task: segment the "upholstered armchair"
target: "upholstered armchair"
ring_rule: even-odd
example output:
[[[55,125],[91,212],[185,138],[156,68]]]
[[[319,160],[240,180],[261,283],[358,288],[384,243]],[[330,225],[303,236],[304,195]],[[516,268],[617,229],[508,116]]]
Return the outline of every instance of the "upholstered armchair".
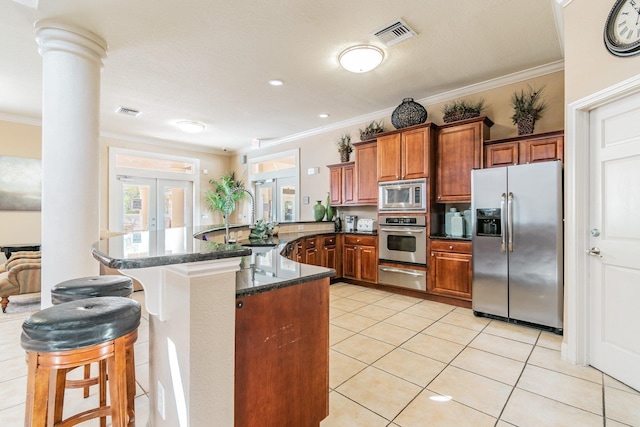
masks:
[[[4,265],[4,271],[0,272],[0,305],[5,313],[9,301],[9,296],[13,295],[39,292],[41,289],[41,252],[25,252],[14,252]]]

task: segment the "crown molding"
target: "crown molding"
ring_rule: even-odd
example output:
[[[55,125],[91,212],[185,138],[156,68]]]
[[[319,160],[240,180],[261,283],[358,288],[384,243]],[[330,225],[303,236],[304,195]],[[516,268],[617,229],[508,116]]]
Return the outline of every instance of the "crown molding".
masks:
[[[415,100],[419,103],[426,106],[474,94],[545,75],[564,70],[564,61],[560,60],[547,64],[510,74],[497,78],[474,84],[428,97]],[[236,150],[235,154],[244,154],[257,151],[263,148],[271,147],[282,144],[342,129],[346,127],[361,125],[373,120],[377,120],[381,117],[390,116],[397,106],[388,108],[324,126],[312,129],[287,136],[275,139],[262,143],[260,148],[251,150],[251,148]]]

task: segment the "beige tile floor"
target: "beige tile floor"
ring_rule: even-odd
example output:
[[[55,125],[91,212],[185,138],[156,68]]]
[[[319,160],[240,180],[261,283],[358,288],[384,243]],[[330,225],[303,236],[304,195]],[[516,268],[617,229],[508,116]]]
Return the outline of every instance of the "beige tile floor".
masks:
[[[330,340],[330,416],[321,423],[321,427],[356,427],[523,426],[640,426],[640,393],[592,368],[570,365],[560,360],[561,337],[547,332],[488,319],[474,317],[470,310],[342,283],[331,285]],[[6,315],[0,315],[0,427],[23,426],[26,373],[24,353],[19,344],[20,325],[28,315],[39,308],[39,297],[22,297],[13,300]],[[136,372],[138,384],[136,401],[137,425],[145,427],[149,413],[148,384],[148,314],[144,312],[136,349]],[[78,392],[70,396],[69,410],[75,410],[94,404],[95,394],[85,401]],[[143,302],[143,293],[134,293],[136,300]]]

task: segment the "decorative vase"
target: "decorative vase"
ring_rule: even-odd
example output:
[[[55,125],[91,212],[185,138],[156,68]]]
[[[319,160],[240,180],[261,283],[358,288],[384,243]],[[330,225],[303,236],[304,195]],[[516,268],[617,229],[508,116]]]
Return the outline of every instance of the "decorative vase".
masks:
[[[340,158],[342,163],[349,162],[350,158],[350,152],[347,150],[342,150],[338,153],[340,153]]]
[[[405,98],[402,102],[393,112],[391,117],[391,121],[395,128],[398,129],[420,124],[425,122],[427,118],[427,111],[423,106],[413,100],[413,98]]]
[[[335,213],[333,208],[330,204],[330,192],[327,193],[326,206],[325,210],[326,212],[326,220],[328,221],[332,221]]]
[[[518,135],[523,135],[532,134],[534,130],[536,112],[531,112],[517,119]]]
[[[316,205],[313,206],[313,210],[314,220],[317,221],[322,221],[325,215],[325,208],[322,204],[322,200],[318,200]]]

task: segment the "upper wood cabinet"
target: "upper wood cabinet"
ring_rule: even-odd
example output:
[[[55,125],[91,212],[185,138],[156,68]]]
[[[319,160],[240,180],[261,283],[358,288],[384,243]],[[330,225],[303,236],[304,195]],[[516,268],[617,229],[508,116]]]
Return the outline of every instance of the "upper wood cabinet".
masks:
[[[429,174],[429,166],[431,159],[430,151],[435,137],[436,126],[430,123],[416,128],[377,137],[377,173],[378,181],[391,181],[405,179],[427,178]]]
[[[488,168],[513,165],[539,162],[544,161],[563,160],[564,156],[564,135],[563,131],[552,132],[534,135],[526,135],[505,139],[489,141],[485,141],[484,154],[484,167]]]
[[[330,171],[330,202],[332,206],[352,205],[356,203],[355,170],[355,162],[341,163],[343,164],[329,165],[328,167]]]
[[[356,179],[356,204],[363,205],[377,205],[378,199],[377,170],[377,144],[375,140],[371,142],[362,142],[354,144],[356,163],[355,171]]]
[[[436,201],[441,203],[450,202],[471,202],[471,170],[481,168],[483,164],[483,141],[489,138],[489,129],[494,123],[486,117],[480,117],[444,125],[439,128],[437,134],[437,166]]]

